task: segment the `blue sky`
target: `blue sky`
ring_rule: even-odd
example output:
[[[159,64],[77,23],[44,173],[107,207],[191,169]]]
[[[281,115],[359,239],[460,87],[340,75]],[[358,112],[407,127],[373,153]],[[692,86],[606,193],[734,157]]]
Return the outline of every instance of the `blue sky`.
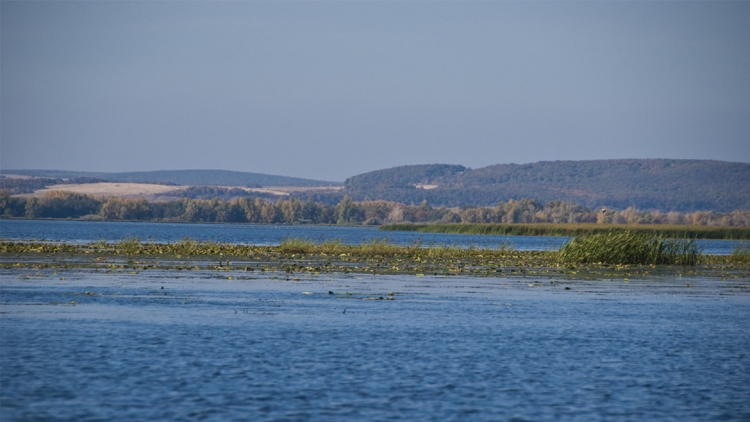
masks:
[[[227,169],[340,181],[362,172],[405,164],[454,163],[475,168],[498,163],[621,158],[687,158],[750,162],[750,2],[90,2],[86,1],[24,2],[1,1],[0,6],[0,168],[129,171],[172,169]]]

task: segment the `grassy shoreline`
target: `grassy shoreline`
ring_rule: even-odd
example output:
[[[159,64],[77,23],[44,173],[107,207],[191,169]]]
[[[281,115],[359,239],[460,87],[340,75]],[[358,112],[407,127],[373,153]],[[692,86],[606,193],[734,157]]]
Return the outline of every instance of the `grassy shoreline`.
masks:
[[[629,231],[673,238],[743,240],[750,239],[750,228],[738,227],[693,226],[681,225],[605,224],[585,223],[564,224],[542,223],[516,224],[497,224],[493,223],[477,224],[454,223],[450,224],[432,224],[405,223],[401,224],[388,224],[381,226],[378,230],[389,231],[406,231],[430,233],[472,234],[487,235],[542,236],[576,236],[614,231]]]

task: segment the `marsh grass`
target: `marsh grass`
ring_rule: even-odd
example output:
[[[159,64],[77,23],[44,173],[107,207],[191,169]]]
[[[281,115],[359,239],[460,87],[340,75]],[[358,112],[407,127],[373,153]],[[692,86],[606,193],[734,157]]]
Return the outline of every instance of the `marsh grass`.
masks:
[[[624,225],[587,223],[567,224],[540,223],[520,224],[497,224],[493,223],[479,224],[458,223],[450,224],[410,224],[389,224],[381,226],[379,230],[392,231],[407,231],[437,233],[496,235],[533,236],[577,236],[586,234],[605,233],[612,231],[628,231],[675,238],[718,239],[750,239],[750,228],[744,227],[724,227],[702,226],[633,224]]]
[[[588,264],[645,265],[680,265],[693,266],[697,264],[700,253],[694,239],[670,239],[665,236],[632,231],[612,230],[604,233],[599,233],[579,235],[560,250],[559,256],[562,261],[567,263]]]
[[[281,241],[279,248],[280,252],[289,254],[290,253],[295,254],[299,253],[304,254],[310,253],[316,247],[315,243],[309,240],[300,238],[289,238],[287,237]]]
[[[130,267],[153,268],[159,267],[183,269],[185,259],[212,262],[203,268],[225,271],[230,269],[228,263],[217,269],[214,260],[240,262],[234,269],[295,272],[306,271],[318,274],[325,272],[353,272],[377,274],[414,274],[492,276],[500,277],[547,273],[568,275],[588,272],[597,277],[609,272],[620,273],[620,266],[636,265],[645,274],[652,273],[654,265],[697,265],[699,260],[703,269],[710,272],[714,268],[750,268],[750,252],[747,246],[737,249],[732,256],[701,255],[693,239],[677,240],[634,232],[613,231],[608,233],[578,236],[560,251],[518,251],[504,245],[496,249],[465,248],[453,245],[424,245],[419,242],[409,245],[396,245],[385,239],[359,244],[345,244],[338,239],[319,243],[304,239],[287,238],[278,246],[261,246],[195,241],[187,238],[175,243],[142,242],[134,237],[119,243],[95,242],[88,245],[14,242],[0,242],[0,253],[5,254],[5,261],[0,261],[0,268],[35,265],[36,259],[21,258],[22,254],[64,255],[64,260],[54,264],[67,267],[79,257],[78,265],[96,268],[112,265],[110,258],[127,257]]]
[[[135,237],[127,237],[122,239],[118,244],[117,242],[116,248],[123,252],[127,254],[135,254],[139,252],[142,248],[141,238]]]
[[[750,244],[741,244],[736,247],[732,253],[728,258],[729,262],[744,264],[750,264]]]
[[[377,239],[369,242],[358,244],[346,244],[339,240],[331,240],[321,243],[316,243],[306,239],[294,238],[285,238],[277,249],[283,254],[305,254],[346,255],[362,257],[382,256],[417,255],[422,254],[435,257],[471,253],[469,249],[450,246],[424,246],[418,241],[411,245],[398,245],[390,242],[386,239]]]
[[[133,255],[175,255],[180,256],[203,255],[207,256],[216,255],[245,256],[253,254],[264,247],[214,242],[199,242],[186,237],[174,243],[157,243],[152,241],[144,242],[138,237],[128,237],[116,243],[109,243],[103,240],[84,245],[56,244],[50,244],[46,246],[31,244],[24,246],[25,244],[9,242],[1,244],[0,252],[33,252],[37,250],[47,252],[71,252],[120,254]]]
[[[379,240],[377,239],[370,242],[354,245],[348,245],[348,250],[346,253],[359,255],[360,256],[393,256],[401,254],[410,250],[411,249],[420,248],[422,245],[401,246],[391,243],[384,239]]]

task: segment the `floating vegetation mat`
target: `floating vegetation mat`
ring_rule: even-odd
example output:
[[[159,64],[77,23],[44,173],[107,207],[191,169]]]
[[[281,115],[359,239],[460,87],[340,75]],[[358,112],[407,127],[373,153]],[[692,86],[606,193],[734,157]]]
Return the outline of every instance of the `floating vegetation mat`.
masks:
[[[317,274],[326,273],[394,274],[491,277],[562,276],[586,279],[656,275],[698,275],[729,277],[748,277],[750,273],[747,247],[728,256],[701,255],[691,242],[674,245],[665,239],[613,234],[608,236],[585,236],[578,238],[561,251],[517,251],[509,248],[495,249],[458,248],[449,246],[395,245],[382,240],[353,246],[334,241],[316,243],[300,239],[286,239],[278,246],[258,246],[184,240],[176,243],[149,243],[130,238],[117,243],[66,244],[11,242],[0,242],[0,268],[24,267],[40,269],[49,268],[93,268],[104,271],[139,271],[151,269],[234,271],[280,271],[286,278],[301,273]],[[642,242],[643,250],[633,246],[634,242]]]

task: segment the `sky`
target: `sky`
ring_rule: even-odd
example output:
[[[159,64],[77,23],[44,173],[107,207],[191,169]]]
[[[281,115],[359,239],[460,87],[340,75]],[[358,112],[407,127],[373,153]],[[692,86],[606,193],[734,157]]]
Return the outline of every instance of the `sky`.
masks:
[[[750,2],[677,2],[353,1],[298,2],[118,1],[4,1],[0,2],[0,169],[47,169],[114,172],[178,169],[223,169],[338,181],[363,172],[409,164],[447,163],[476,168],[494,164],[544,161],[632,158],[710,159],[750,163]]]

